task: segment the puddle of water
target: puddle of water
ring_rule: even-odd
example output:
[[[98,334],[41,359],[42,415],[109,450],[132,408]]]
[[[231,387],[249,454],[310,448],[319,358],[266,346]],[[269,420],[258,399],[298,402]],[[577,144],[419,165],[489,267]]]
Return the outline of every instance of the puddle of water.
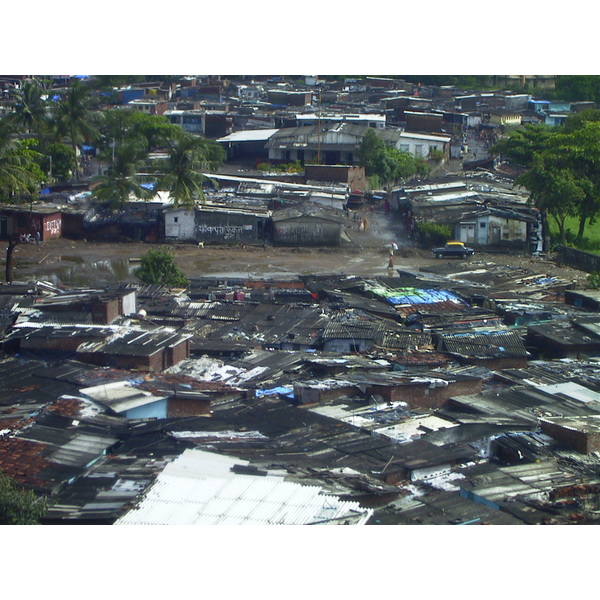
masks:
[[[51,282],[55,285],[76,286],[92,286],[104,283],[137,282],[134,272],[139,265],[130,263],[125,259],[114,259],[87,263],[80,257],[59,257],[59,260],[45,261],[41,265],[37,265],[31,269],[33,277]],[[53,267],[53,265],[60,263],[60,266]],[[75,264],[65,264],[65,262]]]

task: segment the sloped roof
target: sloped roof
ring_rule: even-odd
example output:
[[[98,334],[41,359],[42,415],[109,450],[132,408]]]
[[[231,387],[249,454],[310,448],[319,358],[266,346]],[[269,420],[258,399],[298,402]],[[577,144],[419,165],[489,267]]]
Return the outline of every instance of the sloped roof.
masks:
[[[168,347],[172,347],[183,342],[192,336],[163,330],[147,331],[135,330],[131,330],[122,335],[99,342],[91,342],[82,344],[78,349],[79,353],[96,352],[107,353],[120,356],[151,356]]]
[[[346,523],[365,524],[372,514],[372,510],[363,508],[356,502],[341,501],[337,497],[324,495],[321,487],[300,485],[252,468],[250,462],[198,450],[186,450],[181,456],[165,467],[144,497],[135,507],[116,521],[116,525],[290,525]]]
[[[515,387],[500,393],[494,391],[465,396],[456,396],[452,398],[452,403],[475,411],[489,418],[509,417],[522,422],[537,423],[537,419],[541,417],[562,416],[582,416],[600,414],[600,405],[594,402],[582,402],[576,399],[544,391],[538,387]]]
[[[315,202],[309,201],[292,207],[275,211],[272,216],[272,221],[277,222],[296,219],[309,218],[331,221],[341,224],[346,223],[346,218],[342,211],[335,210]]]
[[[441,348],[450,353],[462,356],[477,358],[525,357],[529,355],[520,336],[515,331],[492,331],[488,332],[447,334],[440,337]]]
[[[87,396],[119,413],[136,408],[164,400],[165,396],[155,396],[151,393],[137,388],[129,381],[118,381],[116,382],[104,383],[100,385],[81,389],[80,392],[83,396]]]
[[[94,420],[93,413],[89,402],[82,399],[61,398],[40,413],[13,425],[13,435],[0,436],[0,471],[11,477],[20,484],[41,491],[50,492],[65,484],[74,477],[83,473],[85,469],[119,441],[116,433],[118,428],[103,427],[101,420],[98,426],[91,426]],[[87,415],[83,422],[70,416],[74,409]]]
[[[322,340],[341,339],[364,339],[371,340],[378,344],[383,343],[385,332],[385,325],[380,322],[375,322],[360,320],[353,320],[351,321],[339,321],[329,322],[322,333]]]
[[[78,387],[69,382],[56,379],[47,369],[51,363],[34,360],[26,360],[18,358],[12,358],[0,362],[0,406],[23,405],[29,403],[39,405],[54,401],[63,394],[72,394],[77,393]]]
[[[234,132],[228,135],[218,139],[216,141],[220,143],[252,142],[259,141],[267,141],[280,130],[278,129],[258,129],[254,130],[245,130]]]

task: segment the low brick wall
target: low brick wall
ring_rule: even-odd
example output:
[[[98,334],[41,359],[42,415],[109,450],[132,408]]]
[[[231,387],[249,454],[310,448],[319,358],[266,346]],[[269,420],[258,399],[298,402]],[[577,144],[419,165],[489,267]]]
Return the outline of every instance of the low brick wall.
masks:
[[[600,272],[600,255],[589,252],[583,251],[565,246],[559,246],[557,249],[558,259],[561,264],[590,273]]]
[[[582,454],[587,454],[599,449],[599,436],[591,434],[570,427],[566,427],[562,425],[541,419],[540,426],[544,433],[565,444],[571,447]]]

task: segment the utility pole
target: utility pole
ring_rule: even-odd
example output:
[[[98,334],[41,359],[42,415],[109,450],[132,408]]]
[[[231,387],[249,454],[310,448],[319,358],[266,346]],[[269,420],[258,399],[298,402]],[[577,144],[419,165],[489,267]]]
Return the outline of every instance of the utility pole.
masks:
[[[318,112],[318,116],[317,147],[317,164],[321,164],[321,90],[319,90]]]

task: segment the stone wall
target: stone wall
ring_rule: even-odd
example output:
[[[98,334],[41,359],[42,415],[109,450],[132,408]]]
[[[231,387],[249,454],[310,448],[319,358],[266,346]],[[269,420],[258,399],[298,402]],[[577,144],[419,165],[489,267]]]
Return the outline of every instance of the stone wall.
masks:
[[[575,249],[565,246],[560,246],[557,248],[558,258],[560,263],[589,273],[600,272],[600,255]]]

